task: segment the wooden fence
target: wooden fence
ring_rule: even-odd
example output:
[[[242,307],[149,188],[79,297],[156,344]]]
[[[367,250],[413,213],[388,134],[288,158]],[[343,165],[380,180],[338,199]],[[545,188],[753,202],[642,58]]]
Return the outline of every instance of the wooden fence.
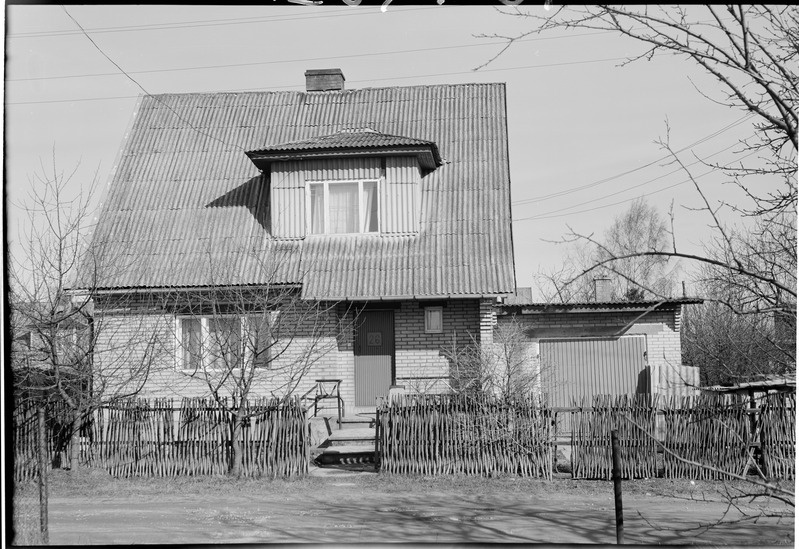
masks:
[[[171,399],[136,399],[97,409],[82,430],[80,460],[81,464],[102,468],[117,477],[139,476],[220,475],[228,472],[233,454],[233,404],[184,398],[177,407]],[[246,421],[237,439],[242,448],[242,476],[292,477],[307,474],[309,459],[309,443],[306,413],[296,398],[282,403],[275,400],[258,400],[245,403]],[[35,476],[35,441],[32,428],[35,423],[35,411],[19,409],[20,427],[15,429],[15,478],[21,480]]]
[[[23,405],[16,407],[12,414],[12,442],[14,449],[14,478],[18,481],[30,480],[36,477],[37,473],[38,430],[37,411],[37,403],[33,401],[26,401]],[[70,436],[72,428],[69,409],[62,403],[47,403],[43,404],[45,411],[45,438],[47,445],[48,461],[55,467],[59,467],[66,461],[69,450]]]
[[[746,474],[753,448],[751,443],[758,428],[748,412],[748,400],[731,395],[702,394],[696,397],[677,397],[668,401],[663,410],[665,428],[664,476],[669,478],[719,479],[729,478],[728,472],[740,475]]]
[[[650,395],[620,396],[601,395],[594,398],[592,402],[581,401],[578,406],[570,412],[572,433],[571,442],[572,477],[578,479],[610,479],[612,475],[612,461],[610,432],[614,429],[618,431],[621,463],[621,474],[623,478],[636,478],[655,477],[657,473],[657,441],[651,434],[655,432],[657,409]]]
[[[761,435],[761,443],[765,474],[770,478],[794,479],[796,464],[796,393],[784,393],[769,395],[763,400],[759,419],[762,426]]]
[[[376,444],[380,470],[389,473],[436,475],[459,473],[477,475],[517,474],[522,476],[551,478],[552,472],[554,431],[552,412],[533,401],[506,403],[486,399],[451,395],[398,395],[391,400],[378,405]]]

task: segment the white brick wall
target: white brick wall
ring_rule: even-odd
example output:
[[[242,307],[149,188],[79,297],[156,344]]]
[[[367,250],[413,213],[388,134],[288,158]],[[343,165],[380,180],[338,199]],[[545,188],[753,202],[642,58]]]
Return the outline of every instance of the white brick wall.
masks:
[[[97,361],[108,373],[107,379],[123,380],[134,378],[129,370],[143,363],[149,364],[146,379],[136,378],[142,387],[139,395],[143,397],[160,397],[209,396],[209,388],[204,378],[181,371],[179,361],[178,325],[175,315],[163,300],[153,296],[140,295],[133,298],[99,300],[96,310],[97,323],[103,326],[99,335]],[[443,309],[443,333],[427,334],[424,329],[424,309],[418,302],[403,302],[395,311],[395,370],[397,378],[420,376],[448,376],[450,367],[442,349],[479,343],[484,334],[485,321],[481,325],[481,311],[485,315],[486,308],[477,300],[447,300]],[[293,365],[312,342],[317,352],[313,363],[293,390],[294,394],[302,394],[312,388],[316,379],[342,379],[341,394],[348,412],[352,412],[354,397],[353,312],[343,305],[339,305],[326,311],[320,322],[308,319],[298,324],[292,343],[274,365],[277,370]],[[253,385],[253,397],[285,393],[289,375],[265,371],[259,374]],[[488,317],[493,322],[493,310]]]

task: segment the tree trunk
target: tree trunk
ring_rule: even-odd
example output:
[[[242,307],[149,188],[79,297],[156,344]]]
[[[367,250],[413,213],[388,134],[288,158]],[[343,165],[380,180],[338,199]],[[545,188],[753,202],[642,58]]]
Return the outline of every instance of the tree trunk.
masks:
[[[244,412],[241,406],[236,411],[231,439],[232,451],[230,474],[232,477],[239,478],[242,473],[242,463],[243,451],[241,438],[243,427]]]
[[[81,416],[82,415],[80,409],[74,409],[72,420],[70,427],[70,440],[68,450],[68,469],[71,471],[75,471],[78,465],[80,449],[80,438]]]
[[[46,545],[49,544],[48,513],[48,482],[47,484],[49,465],[49,460],[47,444],[47,432],[45,418],[45,411],[44,407],[41,403],[37,408],[38,431],[38,475],[40,510],[40,524],[41,542]]]

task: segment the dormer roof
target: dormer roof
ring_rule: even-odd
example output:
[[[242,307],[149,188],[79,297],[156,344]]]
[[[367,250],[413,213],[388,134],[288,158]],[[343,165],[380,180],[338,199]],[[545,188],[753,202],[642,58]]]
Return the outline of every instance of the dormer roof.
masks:
[[[437,145],[431,141],[383,133],[370,128],[347,128],[333,133],[310,138],[272,145],[245,153],[259,169],[265,170],[271,162],[302,159],[363,156],[416,156],[422,169],[432,171],[443,164]]]

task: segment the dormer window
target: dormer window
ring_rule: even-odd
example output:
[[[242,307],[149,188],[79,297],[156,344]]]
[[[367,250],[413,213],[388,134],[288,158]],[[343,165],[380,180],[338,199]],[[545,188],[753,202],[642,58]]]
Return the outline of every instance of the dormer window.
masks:
[[[351,180],[341,181],[306,182],[307,234],[331,234],[376,233],[379,227],[378,180]]]

